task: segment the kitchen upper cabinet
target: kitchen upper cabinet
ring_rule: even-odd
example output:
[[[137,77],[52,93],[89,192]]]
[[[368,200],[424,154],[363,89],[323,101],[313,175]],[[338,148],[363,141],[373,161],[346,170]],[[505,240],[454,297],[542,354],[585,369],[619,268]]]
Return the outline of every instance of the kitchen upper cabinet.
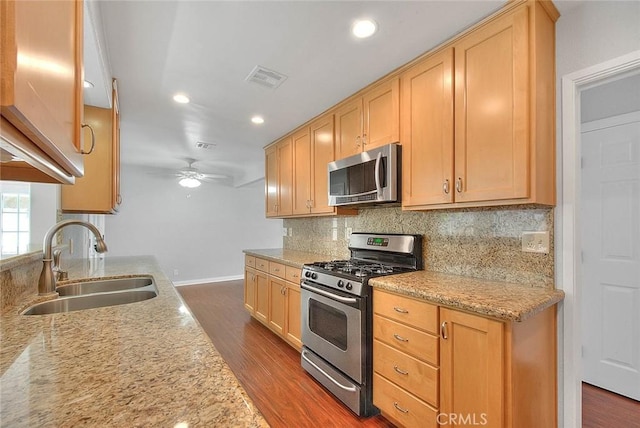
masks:
[[[83,170],[81,126],[82,122],[83,28],[83,1],[14,1],[2,0],[0,23],[1,38],[0,111],[2,116],[0,129],[2,150],[22,161],[4,164],[0,172],[0,179],[68,183],[73,183],[75,177],[82,176]]]
[[[418,208],[426,204],[439,204],[453,202],[454,140],[453,60],[453,49],[449,48],[428,57],[404,72],[401,77],[402,99],[401,111],[402,125],[402,171],[403,187],[402,204],[404,208]]]
[[[292,212],[292,202],[293,158],[292,143],[290,138],[286,138],[265,149],[266,214],[267,217],[277,217],[290,215]]]
[[[418,209],[535,203],[549,205],[555,205],[555,65],[554,61],[555,23],[558,15],[552,3],[528,1],[514,7],[471,30],[443,50],[428,56],[402,74],[403,209]]]
[[[367,90],[362,94],[340,106],[335,110],[336,150],[336,159],[341,159],[358,153],[367,150],[387,144],[399,141],[399,81],[397,77],[386,80]]]
[[[85,123],[91,127],[95,137],[95,144],[92,151],[85,156],[85,173],[83,177],[77,179],[73,186],[61,186],[61,207],[63,212],[78,213],[90,213],[113,214],[117,211],[121,201],[120,188],[120,115],[116,82],[114,78],[113,83],[113,104],[111,109],[107,109],[85,105]],[[91,135],[86,135],[84,141],[91,141]],[[89,133],[87,127],[85,132]]]

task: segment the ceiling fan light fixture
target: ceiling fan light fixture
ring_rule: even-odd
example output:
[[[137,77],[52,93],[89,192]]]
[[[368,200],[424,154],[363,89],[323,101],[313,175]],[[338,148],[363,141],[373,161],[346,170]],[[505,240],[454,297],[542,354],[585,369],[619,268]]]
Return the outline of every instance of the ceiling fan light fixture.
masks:
[[[201,185],[201,181],[195,178],[187,177],[180,179],[179,184],[180,186],[188,188],[195,188],[200,186]]]

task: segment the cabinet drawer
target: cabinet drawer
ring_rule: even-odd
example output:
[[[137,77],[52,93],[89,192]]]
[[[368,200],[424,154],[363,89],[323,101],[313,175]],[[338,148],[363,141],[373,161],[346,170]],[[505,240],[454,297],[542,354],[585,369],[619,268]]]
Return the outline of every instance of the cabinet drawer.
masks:
[[[269,264],[268,260],[263,259],[259,258],[256,257],[255,261],[256,269],[266,272],[269,272]]]
[[[299,268],[294,267],[290,266],[286,266],[285,271],[286,275],[285,279],[290,282],[298,284],[300,283],[301,275],[301,269]]]
[[[270,274],[284,279],[285,277],[285,265],[279,263],[273,262],[269,262],[269,272]]]
[[[394,321],[385,318],[378,315],[374,315],[373,326],[374,334],[374,338],[423,361],[436,365],[440,362],[438,358],[439,342],[438,337]]]
[[[245,265],[246,267],[255,268],[256,266],[256,258],[255,256],[245,255]]]
[[[439,369],[395,349],[377,340],[374,340],[373,351],[373,359],[374,371],[426,402],[437,408],[438,402]]]
[[[374,312],[384,316],[404,323],[431,333],[438,334],[438,313],[437,306],[429,303],[406,297],[384,292],[379,290],[374,290],[373,305]]]
[[[384,415],[397,422],[404,427],[436,428],[437,410],[392,383],[378,374],[374,372],[373,383],[373,404],[378,407]]]

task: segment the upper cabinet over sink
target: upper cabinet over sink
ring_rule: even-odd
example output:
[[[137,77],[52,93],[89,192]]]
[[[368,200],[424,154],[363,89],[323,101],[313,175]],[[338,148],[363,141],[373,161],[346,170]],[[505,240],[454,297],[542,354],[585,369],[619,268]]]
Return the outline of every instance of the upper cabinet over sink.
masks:
[[[81,129],[83,110],[82,90],[83,60],[82,40],[83,34],[83,1],[16,1],[2,0],[0,4],[1,52],[0,96],[2,165],[0,179],[11,180],[70,183],[83,174],[82,143]]]

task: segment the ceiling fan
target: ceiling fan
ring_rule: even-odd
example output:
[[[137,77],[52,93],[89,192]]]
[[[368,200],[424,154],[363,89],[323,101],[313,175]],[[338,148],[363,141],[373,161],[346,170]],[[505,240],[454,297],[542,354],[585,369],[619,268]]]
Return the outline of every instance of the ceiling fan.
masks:
[[[200,186],[203,181],[212,181],[216,179],[230,179],[228,175],[221,174],[205,173],[201,172],[192,165],[197,161],[192,158],[187,158],[188,167],[182,169],[175,174],[179,179],[178,183],[183,187],[192,188]]]

